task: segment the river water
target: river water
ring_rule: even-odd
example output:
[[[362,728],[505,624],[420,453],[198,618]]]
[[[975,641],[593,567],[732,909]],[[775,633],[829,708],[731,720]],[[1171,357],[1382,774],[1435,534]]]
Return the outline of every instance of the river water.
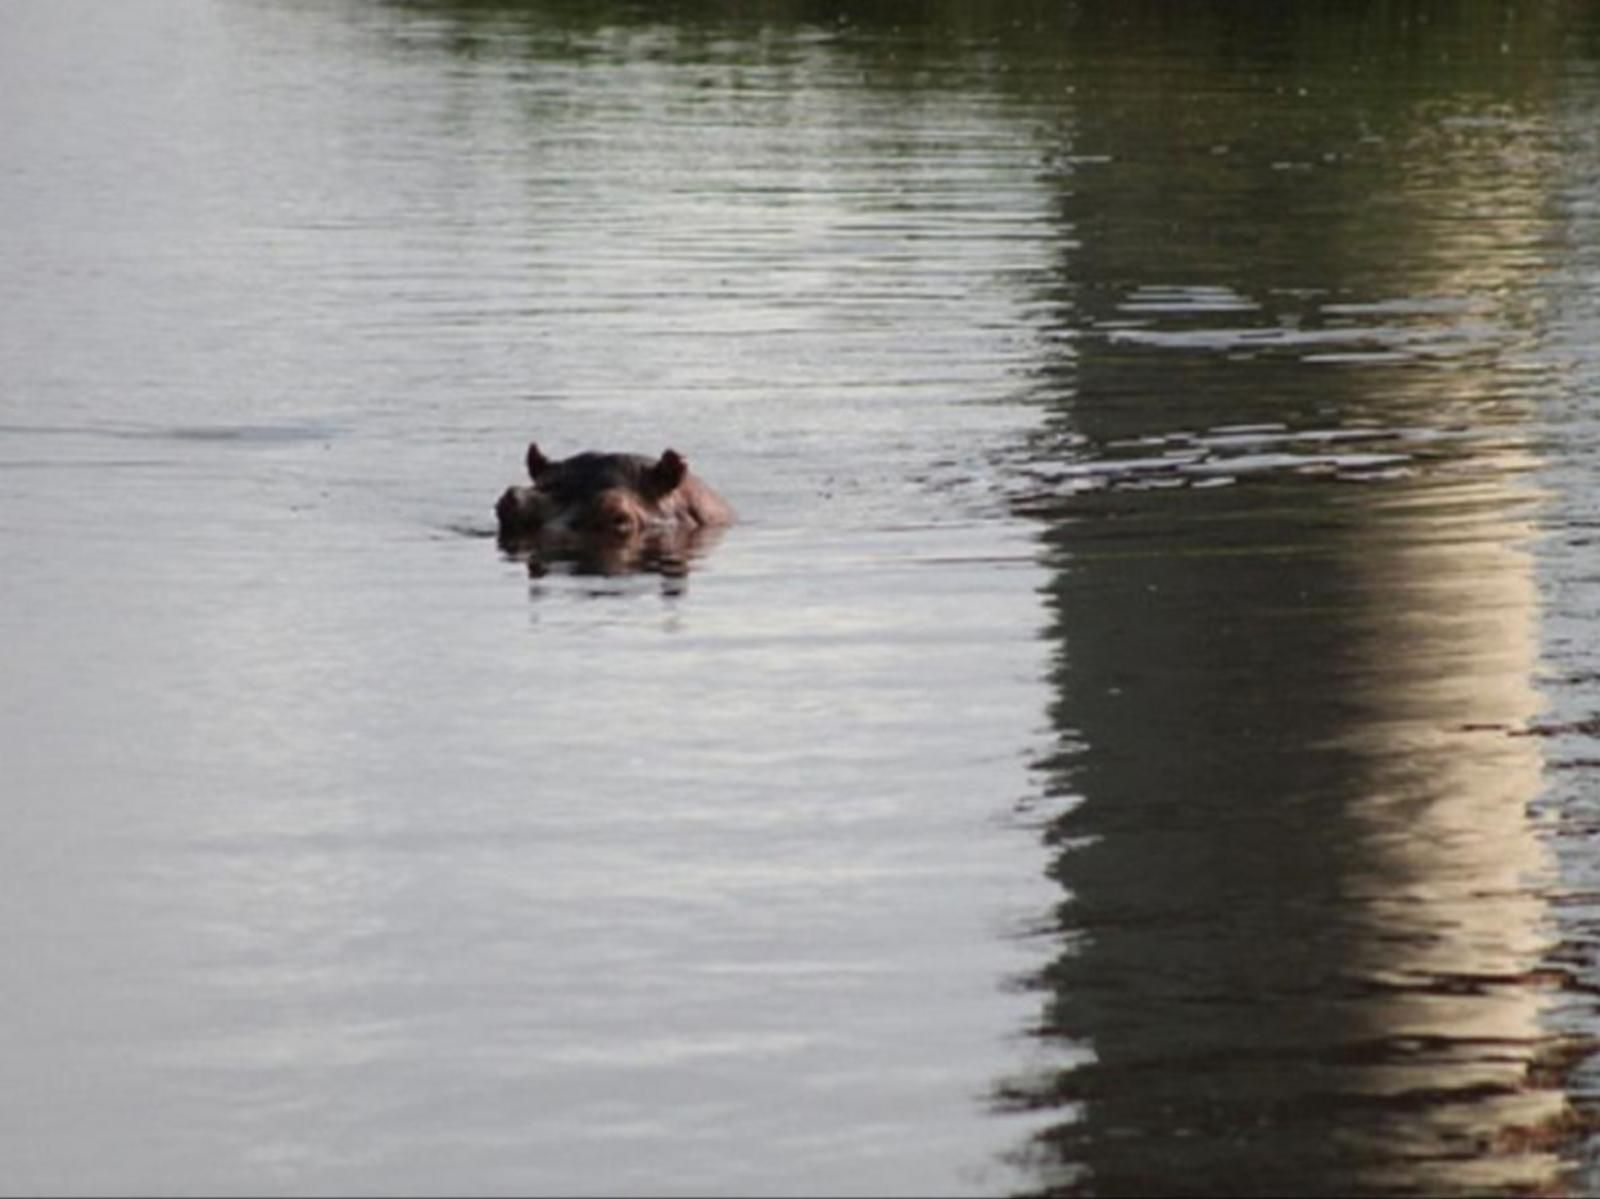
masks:
[[[8,833],[0,842],[0,1187],[5,1193],[1276,1194],[1600,1192],[1591,1156],[1600,973],[1600,568],[1600,26],[1582,4],[675,5],[345,0],[12,0],[0,8],[0,771]],[[491,507],[534,436],[549,453],[676,447],[743,515],[685,574],[536,570],[495,548]]]

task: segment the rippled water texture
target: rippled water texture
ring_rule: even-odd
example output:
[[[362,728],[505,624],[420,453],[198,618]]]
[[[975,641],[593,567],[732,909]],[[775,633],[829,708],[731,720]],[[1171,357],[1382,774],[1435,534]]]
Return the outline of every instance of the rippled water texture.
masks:
[[[1600,27],[1582,4],[648,5],[350,0],[12,0],[0,8],[0,769],[8,828],[0,843],[0,1188],[9,1193],[1250,1194],[1591,1193],[1596,1066],[1600,450]],[[491,508],[535,436],[547,451],[679,449],[744,518],[690,555],[545,561],[496,549]]]

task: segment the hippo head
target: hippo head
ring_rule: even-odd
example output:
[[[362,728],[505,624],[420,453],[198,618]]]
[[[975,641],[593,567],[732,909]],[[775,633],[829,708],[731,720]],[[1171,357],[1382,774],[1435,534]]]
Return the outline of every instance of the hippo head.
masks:
[[[629,454],[585,452],[560,461],[549,460],[534,442],[528,446],[526,462],[531,484],[507,488],[495,506],[502,541],[551,537],[590,538],[624,541],[657,531],[672,521],[671,505],[663,506],[686,479],[689,470],[683,457],[670,448],[657,459]]]

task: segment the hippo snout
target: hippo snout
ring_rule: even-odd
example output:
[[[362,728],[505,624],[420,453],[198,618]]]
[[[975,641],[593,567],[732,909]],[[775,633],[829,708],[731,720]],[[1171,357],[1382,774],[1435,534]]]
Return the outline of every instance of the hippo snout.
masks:
[[[515,520],[517,509],[517,502],[514,488],[507,488],[495,505],[496,516],[501,525],[505,526]]]
[[[549,516],[549,500],[534,487],[522,486],[512,486],[505,491],[496,503],[495,510],[502,537],[521,537],[535,535],[544,527]]]

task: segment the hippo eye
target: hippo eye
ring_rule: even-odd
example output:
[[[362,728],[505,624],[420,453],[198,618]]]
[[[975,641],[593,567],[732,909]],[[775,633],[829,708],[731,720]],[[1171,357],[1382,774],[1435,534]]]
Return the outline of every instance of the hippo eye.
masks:
[[[540,492],[558,500],[565,501],[572,500],[575,490],[568,479],[546,477],[540,479],[535,485]]]

